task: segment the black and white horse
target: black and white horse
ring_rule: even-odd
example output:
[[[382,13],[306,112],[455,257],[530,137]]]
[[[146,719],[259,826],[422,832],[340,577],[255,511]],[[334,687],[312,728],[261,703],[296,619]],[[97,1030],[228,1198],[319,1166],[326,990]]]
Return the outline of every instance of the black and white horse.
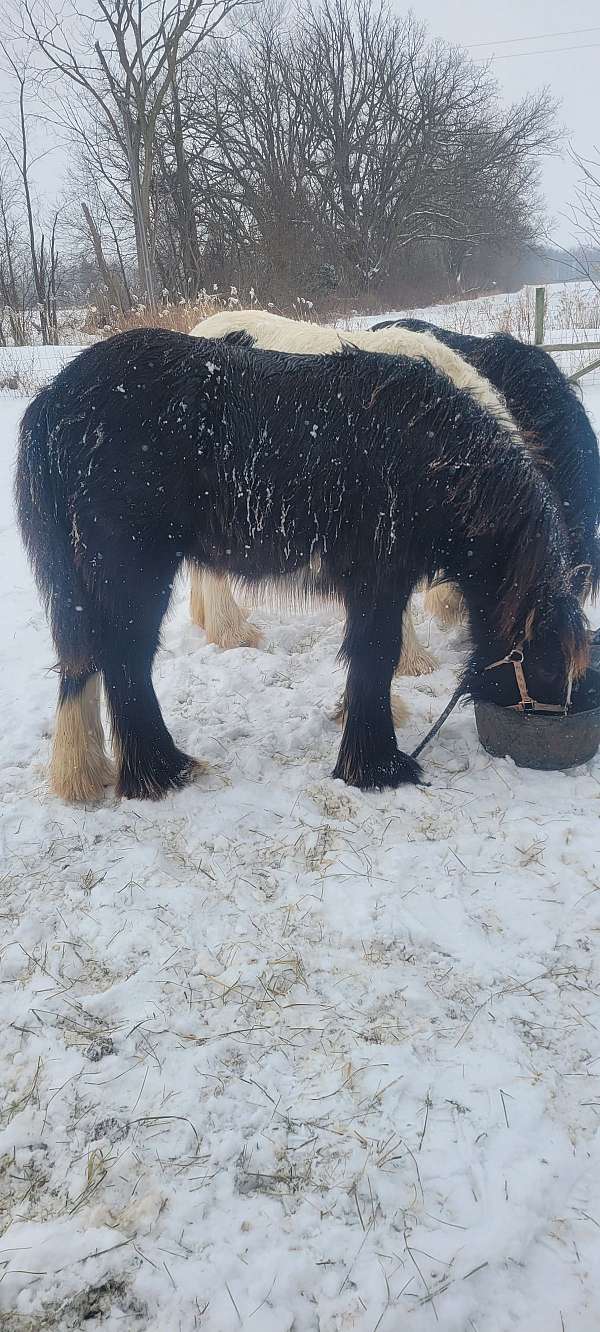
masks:
[[[600,456],[597,439],[580,397],[549,353],[534,345],[523,343],[508,334],[499,333],[486,337],[456,333],[416,319],[380,321],[372,330],[378,337],[399,328],[430,336],[465,360],[501,394],[528,447],[543,469],[561,504],[569,536],[571,564],[574,570],[573,586],[583,602],[589,594],[595,597],[600,587]],[[452,620],[450,607],[457,602],[447,590],[429,597],[430,605],[441,601],[442,619]]]
[[[397,747],[390,708],[390,683],[401,649],[403,611],[416,584],[442,567],[460,585],[468,607],[473,645],[465,680],[472,694],[508,704],[519,700],[512,668],[484,669],[523,641],[528,689],[541,702],[556,702],[587,667],[586,620],[570,587],[568,542],[559,505],[528,453],[492,416],[425,361],[352,350],[316,357],[258,351],[242,339],[208,342],[161,330],[143,329],[86,348],[28,407],[22,421],[16,478],[18,522],[46,606],[59,659],[60,687],[51,776],[54,790],[65,799],[94,799],[110,777],[99,710],[99,678],[104,682],[118,767],[117,792],[126,797],[157,797],[189,780],[196,764],[172,742],[152,686],[152,663],[181,561],[253,582],[294,577],[318,554],[320,588],[345,604],[346,628],[341,652],[348,665],[343,736],[333,775],[364,789],[420,781],[420,766]]]

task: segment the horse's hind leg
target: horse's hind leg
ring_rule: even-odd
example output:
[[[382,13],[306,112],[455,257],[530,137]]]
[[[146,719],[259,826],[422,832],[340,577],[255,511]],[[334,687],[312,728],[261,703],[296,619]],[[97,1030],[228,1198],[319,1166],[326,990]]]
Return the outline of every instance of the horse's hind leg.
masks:
[[[190,561],[189,567],[190,579],[190,597],[189,608],[191,621],[200,628],[204,630],[205,624],[204,579],[202,568]]]
[[[424,601],[425,609],[434,616],[440,625],[447,628],[467,622],[468,617],[465,602],[459,587],[451,582],[444,582],[430,586],[426,591]]]
[[[134,598],[131,594],[105,617],[98,652],[111,720],[112,735],[118,766],[117,795],[133,798],[159,798],[170,790],[184,786],[200,765],[176,747],[165,725],[152,682],[152,665],[159,639],[160,626],[169,602],[174,572],[159,571],[151,566],[141,567]]]
[[[394,787],[404,783],[421,781],[420,765],[397,748],[390,704],[390,685],[402,645],[402,614],[406,603],[398,604],[397,597],[386,602],[366,596],[356,598],[349,594],[346,600],[347,611],[346,630],[340,655],[348,661],[349,667],[344,702],[345,719],[342,740],[333,776],[364,789]]]
[[[237,604],[232,594],[228,577],[221,575],[216,575],[192,565],[190,607],[192,621],[205,629],[208,641],[224,649],[259,646],[262,636],[259,630],[248,621],[247,615]]]
[[[430,673],[437,669],[438,663],[436,658],[420,641],[417,635],[410,605],[405,610],[403,621],[402,646],[401,656],[396,668],[396,675],[418,676]]]
[[[105,751],[104,734],[100,711],[100,675],[92,669],[74,672],[61,662],[60,671],[59,696],[49,774],[50,786],[54,794],[69,802],[93,802],[101,797],[105,787],[115,782],[115,771]]]
[[[100,710],[101,682],[95,655],[94,611],[87,590],[75,571],[68,567],[72,582],[61,581],[51,601],[51,621],[53,637],[58,651],[59,692],[49,772],[50,789],[60,798],[71,803],[90,803],[102,798],[105,787],[115,782],[114,768],[106,754],[104,734]]]

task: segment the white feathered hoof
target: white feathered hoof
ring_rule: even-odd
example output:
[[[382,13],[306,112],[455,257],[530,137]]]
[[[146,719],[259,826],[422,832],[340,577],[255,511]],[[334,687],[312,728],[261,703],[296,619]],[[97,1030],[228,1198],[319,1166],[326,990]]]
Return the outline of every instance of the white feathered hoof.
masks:
[[[402,652],[395,672],[396,676],[411,676],[415,677],[432,673],[437,669],[439,664],[437,658],[421,644],[417,642],[414,647]]]
[[[256,627],[247,620],[247,614],[236,602],[227,578],[204,571],[202,581],[203,619],[207,640],[225,650],[243,647],[258,647],[262,640],[262,635]]]
[[[214,628],[209,625],[205,626],[207,641],[214,644],[224,650],[229,650],[242,647],[259,648],[262,644],[264,636],[259,629],[240,614],[240,619],[233,623],[229,623],[226,627],[220,626]]]
[[[400,656],[395,675],[416,676],[428,674],[435,670],[438,664],[436,659],[421,642],[417,634],[414,620],[410,604],[404,610],[402,625],[402,639]]]

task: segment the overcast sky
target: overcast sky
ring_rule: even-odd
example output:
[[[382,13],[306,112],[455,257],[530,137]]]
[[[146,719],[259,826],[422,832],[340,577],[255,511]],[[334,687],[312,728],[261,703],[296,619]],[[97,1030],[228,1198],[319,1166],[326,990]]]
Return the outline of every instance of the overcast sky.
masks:
[[[492,69],[506,101],[513,101],[546,84],[562,105],[559,114],[577,151],[585,156],[600,148],[600,0],[573,0],[566,6],[562,0],[504,0],[495,7],[486,0],[416,0],[410,7],[397,0],[394,7],[399,14],[412,7],[417,18],[427,24],[430,34],[467,47],[474,58],[492,59]],[[545,161],[542,168],[543,184],[549,211],[554,220],[553,235],[562,243],[568,243],[572,230],[564,215],[572,198],[578,172],[563,154]],[[65,161],[62,149],[48,155],[38,170],[40,187],[53,194]],[[0,73],[0,102],[6,110],[7,84]],[[48,146],[47,131],[44,146]]]
[[[584,156],[592,153],[596,144],[600,150],[600,9],[599,0],[572,0],[567,6],[560,0],[502,0],[502,5],[494,6],[487,0],[416,0],[413,9],[417,17],[426,22],[432,34],[469,47],[472,57],[493,58],[492,69],[506,101],[518,100],[532,90],[547,85],[553,97],[562,103],[559,115],[577,151]],[[543,163],[543,185],[549,212],[555,219],[554,235],[564,244],[570,238],[571,228],[563,216],[573,195],[577,172],[562,154]]]

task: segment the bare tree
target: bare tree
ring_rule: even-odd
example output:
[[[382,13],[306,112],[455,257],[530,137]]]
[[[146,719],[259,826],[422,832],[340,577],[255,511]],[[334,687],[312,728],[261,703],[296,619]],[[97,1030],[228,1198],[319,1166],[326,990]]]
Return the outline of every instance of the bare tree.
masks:
[[[413,18],[398,20],[383,1],[375,6],[367,0],[324,0],[313,8],[309,3],[294,17],[264,9],[240,41],[212,47],[202,61],[191,63],[180,97],[189,164],[207,267],[209,257],[221,249],[224,265],[260,276],[276,299],[287,289],[339,281],[348,292],[367,291],[421,265],[445,273],[456,286],[465,261],[480,249],[515,245],[536,231],[534,157],[553,142],[553,105],[544,94],[500,110],[496,88],[486,69],[472,64],[459,50],[431,41]]]
[[[571,159],[580,170],[580,178],[575,193],[575,200],[570,210],[570,220],[574,230],[576,246],[573,261],[580,274],[593,284],[600,293],[600,151],[595,149],[595,156],[591,158],[584,158],[571,147],[570,153]]]
[[[0,176],[0,344],[6,346],[7,332],[13,344],[19,346],[25,345],[27,341],[28,266],[26,260],[26,253],[22,243],[22,226],[14,205],[15,183],[6,170]]]
[[[81,126],[68,175],[64,210],[71,244],[81,247],[81,254],[94,255],[98,276],[104,288],[103,304],[118,312],[128,311],[140,298],[136,260],[136,252],[127,169],[120,146],[112,137],[109,125],[91,118]]]
[[[79,9],[77,0],[58,5],[52,0],[19,0],[19,36],[35,46],[46,70],[55,73],[54,92],[72,134],[81,134],[81,99],[91,116],[105,124],[126,165],[127,186],[135,236],[139,278],[144,297],[151,307],[156,301],[155,261],[156,239],[151,200],[155,168],[157,122],[184,63],[194,57],[200,47],[245,0],[96,0],[96,14],[90,15]],[[79,96],[75,105],[61,90],[60,81],[68,80]]]
[[[34,59],[57,117],[75,144],[67,220],[84,264],[94,262],[104,294],[98,304],[122,312],[140,300],[155,308],[160,292],[189,298],[211,282],[259,285],[263,294],[283,304],[300,295],[318,296],[337,287],[353,296],[386,288],[391,300],[426,286],[430,293],[460,289],[468,271],[470,282],[493,269],[495,255],[529,243],[540,227],[535,160],[554,143],[554,107],[545,93],[502,108],[488,71],[456,49],[431,40],[412,16],[401,20],[380,0],[300,0],[301,8],[287,12],[274,0],[251,7],[255,0],[96,0],[93,11],[83,10],[84,0],[11,0],[17,7],[13,59],[20,40]],[[242,31],[232,31],[231,15],[242,10],[248,14]]]
[[[423,80],[415,76],[426,46],[424,30],[410,18],[402,22],[392,17],[384,5],[373,6],[366,0],[350,4],[345,0],[326,0],[318,9],[308,9],[302,19],[302,39],[311,65],[318,71],[315,112],[319,136],[319,151],[314,168],[321,197],[329,219],[334,242],[348,273],[353,272],[360,285],[369,286],[389,258],[390,248],[416,228],[415,210],[422,196],[424,179],[423,167],[431,130],[428,113],[419,94]]]
[[[276,282],[286,284],[293,266],[297,271],[300,252],[314,252],[315,240],[313,229],[319,215],[311,196],[312,163],[318,148],[317,128],[314,113],[316,74],[301,44],[285,31],[278,15],[269,8],[260,12],[240,43],[214,44],[201,65],[191,69],[189,84],[182,90],[183,113],[187,124],[190,168],[201,227],[209,245],[217,230],[228,236],[232,250],[250,257],[259,250]]]
[[[8,134],[0,135],[6,152],[11,160],[18,178],[23,197],[32,277],[40,324],[40,331],[43,344],[58,344],[57,298],[58,276],[58,260],[56,241],[57,214],[55,212],[48,235],[36,225],[31,180],[32,163],[30,154],[26,102],[28,68],[26,63],[19,63],[6,47],[2,45],[1,50],[18,88],[17,124],[14,139]]]
[[[189,297],[196,296],[203,284],[203,268],[189,161],[185,141],[178,72],[172,57],[169,57],[169,95],[164,106],[163,117],[166,132],[159,136],[157,153],[160,166],[160,181],[156,192],[160,208],[165,201],[172,206],[165,211],[168,222],[167,238],[177,273],[179,290]],[[168,286],[173,286],[166,274]]]
[[[123,288],[116,273],[107,260],[104,252],[100,230],[93,217],[87,203],[83,202],[81,206],[84,218],[93,247],[98,269],[107,291],[109,300],[116,310],[123,312],[125,307],[123,299]]]

